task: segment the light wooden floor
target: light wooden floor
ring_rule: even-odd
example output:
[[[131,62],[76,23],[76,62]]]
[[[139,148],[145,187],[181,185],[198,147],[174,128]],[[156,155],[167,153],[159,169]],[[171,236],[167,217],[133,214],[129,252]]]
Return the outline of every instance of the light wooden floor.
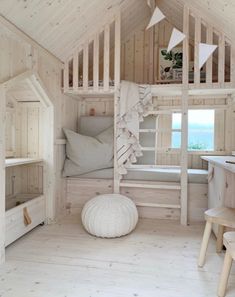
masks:
[[[178,223],[152,220],[141,220],[136,230],[129,236],[112,240],[98,239],[85,233],[76,217],[68,217],[62,223],[50,226],[40,227],[12,245],[7,250],[7,263],[0,268],[0,297],[135,297],[215,297],[218,280],[224,255],[219,256],[215,253],[213,238],[210,244],[207,263],[203,269],[198,269],[196,264],[203,227],[199,226],[181,227]],[[235,267],[233,267],[229,285],[227,297],[235,296]]]

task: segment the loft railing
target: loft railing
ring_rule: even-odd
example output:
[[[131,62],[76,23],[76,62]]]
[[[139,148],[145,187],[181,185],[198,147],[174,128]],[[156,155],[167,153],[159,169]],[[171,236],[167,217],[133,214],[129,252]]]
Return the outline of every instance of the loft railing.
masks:
[[[224,32],[219,29],[214,27],[200,16],[199,13],[185,6],[184,13],[183,31],[187,33],[189,50],[185,51],[186,47],[183,50],[183,55],[187,55],[187,60],[188,64],[187,69],[188,75],[189,84],[196,87],[204,86],[205,87],[211,87],[216,85],[220,87],[230,86],[234,86],[235,81],[235,55],[234,48],[230,39],[226,36]],[[213,54],[208,60],[201,70],[199,67],[199,43],[203,43],[214,44],[218,46],[217,50]]]
[[[91,37],[90,37],[76,49],[72,56],[67,59],[64,67],[63,82],[64,92],[81,93],[109,93],[114,91],[120,83],[120,46],[121,42],[120,13],[117,13],[116,15]]]

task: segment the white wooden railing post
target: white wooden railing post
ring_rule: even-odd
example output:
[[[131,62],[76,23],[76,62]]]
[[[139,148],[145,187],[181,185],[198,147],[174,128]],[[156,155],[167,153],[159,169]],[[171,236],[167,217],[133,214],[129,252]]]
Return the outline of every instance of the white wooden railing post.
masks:
[[[195,18],[195,47],[194,64],[194,82],[197,87],[200,83],[200,77],[199,60],[199,44],[201,41],[201,18],[197,16]]]
[[[94,38],[93,55],[93,85],[94,91],[98,91],[99,85],[99,33],[97,33]]]
[[[115,20],[115,52],[114,71],[114,77],[115,89],[116,91],[120,83],[120,77],[121,59],[121,17],[120,12],[116,15]]]
[[[207,61],[206,66],[206,82],[209,87],[212,83],[212,64],[213,60],[211,55]],[[213,27],[209,25],[207,27],[207,33],[206,40],[207,44],[213,44]]]
[[[222,87],[224,86],[225,78],[225,38],[224,34],[220,34],[219,37],[219,48],[218,71],[218,81],[220,85],[220,87]]]
[[[75,51],[73,57],[73,90],[76,91],[78,90],[78,82],[79,78],[78,76],[79,68],[78,70],[79,64],[78,55],[79,55],[78,51]]]
[[[88,72],[89,60],[88,62],[89,57],[88,53],[89,45],[87,41],[84,45],[83,50],[83,90],[86,91],[88,90]]]
[[[105,25],[104,34],[104,56],[103,75],[104,77],[103,76],[104,83],[103,81],[104,91],[108,91],[109,89],[109,81],[110,63],[110,25],[108,24]]]
[[[64,92],[67,92],[69,88],[69,60],[66,60],[64,66]]]

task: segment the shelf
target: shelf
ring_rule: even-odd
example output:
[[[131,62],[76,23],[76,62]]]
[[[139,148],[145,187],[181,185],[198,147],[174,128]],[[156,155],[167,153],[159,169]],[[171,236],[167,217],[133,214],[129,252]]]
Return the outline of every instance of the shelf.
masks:
[[[10,159],[5,159],[5,167],[12,167],[16,166],[32,164],[39,163],[43,161],[42,159],[25,158],[8,158]]]

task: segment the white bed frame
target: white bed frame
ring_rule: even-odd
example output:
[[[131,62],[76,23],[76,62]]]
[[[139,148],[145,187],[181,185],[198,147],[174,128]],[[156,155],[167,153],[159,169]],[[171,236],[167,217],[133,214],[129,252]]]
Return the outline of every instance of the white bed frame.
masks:
[[[146,182],[143,182],[151,187],[138,188],[139,183],[136,181],[128,181],[130,187],[122,187],[120,191],[123,194],[131,198],[136,203],[140,217],[153,219],[165,219],[180,220],[180,208],[176,206],[180,204],[180,191],[176,190],[164,189],[164,186],[168,186],[168,183]],[[80,214],[82,208],[87,201],[95,196],[100,194],[113,193],[113,179],[89,179],[68,177],[66,180],[66,194],[67,200],[66,209],[66,213],[75,213]],[[207,184],[201,184],[191,183],[188,185],[189,197],[188,217],[190,223],[195,222],[204,222],[204,212],[207,207]],[[159,186],[159,189],[155,187],[153,186]],[[131,188],[130,184],[134,185]]]

